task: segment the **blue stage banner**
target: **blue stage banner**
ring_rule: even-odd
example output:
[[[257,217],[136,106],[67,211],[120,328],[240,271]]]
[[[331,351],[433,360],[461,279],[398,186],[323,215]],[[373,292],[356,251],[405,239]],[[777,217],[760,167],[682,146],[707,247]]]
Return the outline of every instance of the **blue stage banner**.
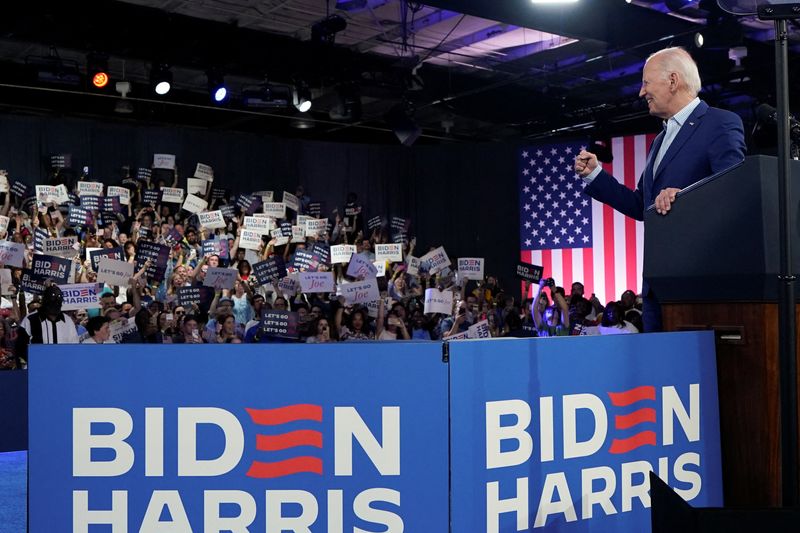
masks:
[[[166,345],[68,346],[30,347],[29,531],[35,533],[105,531],[248,532],[446,532],[448,528],[448,470],[447,365],[441,362],[441,344],[383,343],[356,344],[306,345]]]
[[[695,507],[723,505],[714,338],[711,332],[680,333],[557,338],[526,340],[463,341],[450,343],[451,394],[452,533],[533,531],[564,532],[650,532],[649,470],[654,471]]]

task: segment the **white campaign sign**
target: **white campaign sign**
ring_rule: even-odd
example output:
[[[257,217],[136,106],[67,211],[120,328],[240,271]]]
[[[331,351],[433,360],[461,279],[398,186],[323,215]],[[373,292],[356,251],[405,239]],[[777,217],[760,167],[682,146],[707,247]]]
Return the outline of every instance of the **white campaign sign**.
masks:
[[[335,288],[333,274],[332,272],[300,272],[298,276],[301,290],[305,293],[327,293],[334,292]]]
[[[468,328],[467,332],[468,338],[472,339],[475,338],[479,339],[484,338],[490,338],[491,334],[487,320],[483,320],[473,325]]]
[[[295,211],[299,211],[300,204],[297,196],[284,190],[283,195],[283,202],[286,206],[286,207]]]
[[[202,163],[197,163],[196,169],[193,177],[209,182],[213,181],[214,177],[213,167]]]
[[[153,163],[153,168],[158,169],[163,169],[174,170],[176,163],[176,156],[172,154],[160,154],[156,153],[158,154],[154,154]]]
[[[291,243],[301,243],[305,242],[305,228],[301,226],[292,226],[292,234]]]
[[[10,187],[9,183],[8,178],[5,174],[0,174],[0,193],[10,192]]]
[[[453,293],[448,290],[441,291],[437,288],[430,288],[425,290],[424,309],[424,313],[441,313],[449,316],[452,312],[453,298]]]
[[[386,262],[384,261],[376,261],[373,263],[376,269],[376,277],[385,277],[386,269]]]
[[[281,228],[275,228],[269,231],[271,236],[275,241],[274,246],[281,246],[289,243],[290,237],[283,236]]]
[[[419,258],[421,262],[429,262],[429,272],[434,275],[452,264],[443,247],[441,246]]]
[[[112,197],[117,196],[120,200],[120,204],[125,205],[130,205],[130,191],[127,187],[115,186],[108,186],[107,196]]]
[[[360,254],[354,254],[352,256],[346,272],[348,276],[354,277],[358,279],[362,279],[368,277],[375,277],[377,274],[377,269],[373,263]]]
[[[18,268],[22,268],[25,255],[25,245],[20,243],[16,243],[8,241],[0,241],[0,265],[17,267]]]
[[[484,277],[484,258],[458,258],[458,272],[462,279],[482,280]]]
[[[294,296],[298,293],[299,284],[297,280],[297,273],[291,273],[285,277],[280,280],[278,284],[278,288],[287,296]]]
[[[77,236],[70,237],[66,237],[48,238],[44,239],[42,250],[44,254],[52,255],[64,258],[70,258],[75,256],[79,252],[76,248],[77,240]]]
[[[193,213],[199,213],[203,211],[207,208],[208,202],[205,200],[194,195],[188,194],[182,208],[187,211]]]
[[[265,216],[260,217],[254,216],[244,216],[244,227],[254,231],[258,231],[262,235],[269,235],[274,226],[274,220]]]
[[[124,261],[116,260],[106,257],[101,257],[98,262],[97,281],[115,286],[127,287],[133,275],[135,264]]]
[[[261,191],[257,191],[252,193],[253,196],[257,196],[261,198],[262,202],[262,203],[273,202],[273,198],[274,196],[273,191],[269,191],[263,190]]]
[[[285,214],[286,206],[283,202],[263,202],[263,212],[271,218],[276,219],[280,219],[285,218]]]
[[[205,286],[213,287],[218,290],[223,289],[233,289],[238,273],[238,269],[228,268],[224,268],[208,267],[203,284]]]
[[[187,192],[190,194],[196,194],[202,196],[206,194],[209,182],[205,180],[201,179],[193,178],[187,178]]]
[[[418,275],[419,267],[420,263],[420,259],[413,256],[407,256],[406,260],[407,264],[407,270],[408,274],[414,276]]]
[[[0,294],[5,295],[10,294],[11,287],[13,287],[12,274],[10,269],[1,268],[0,271]]]
[[[239,240],[239,246],[244,249],[257,250],[261,247],[262,242],[261,237],[261,233],[258,231],[247,229],[242,229]]]
[[[165,187],[161,187],[162,195],[162,203],[182,203],[184,198],[184,189],[180,188]]]
[[[0,216],[0,233],[6,232],[10,221],[9,217],[1,215]]]
[[[328,219],[312,219],[305,220],[305,225],[306,235],[311,236],[318,236],[324,233],[327,229]]]
[[[197,214],[200,225],[205,228],[214,229],[226,228],[226,224],[221,210],[214,210],[216,211],[202,212]]]
[[[349,263],[352,255],[356,253],[356,245],[335,245],[330,247],[330,254],[331,264],[344,264]]]
[[[84,283],[82,284],[69,284],[59,285],[63,298],[62,311],[67,311],[83,309],[101,308],[100,297],[101,284],[93,283]]]
[[[68,191],[66,186],[62,184],[55,186],[55,196],[54,200],[59,204],[64,204],[69,202],[69,196]]]
[[[377,280],[373,278],[351,283],[344,282],[340,286],[341,292],[347,303],[353,304],[358,303],[365,303],[378,300],[380,297]]]
[[[84,196],[103,196],[104,183],[79,181],[77,184],[77,191],[79,197]]]
[[[377,261],[401,262],[403,260],[402,253],[402,244],[375,244],[375,256]]]
[[[37,202],[48,203],[55,201],[56,197],[56,192],[55,187],[46,185],[35,185],[36,196]]]

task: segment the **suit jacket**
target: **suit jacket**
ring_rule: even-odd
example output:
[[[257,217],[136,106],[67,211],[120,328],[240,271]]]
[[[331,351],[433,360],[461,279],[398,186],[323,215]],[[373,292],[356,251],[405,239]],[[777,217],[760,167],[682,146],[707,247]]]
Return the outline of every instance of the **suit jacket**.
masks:
[[[662,159],[654,177],[652,168],[664,131],[655,139],[648,156],[645,169],[639,180],[635,191],[630,190],[604,170],[583,190],[591,197],[636,220],[643,220],[645,208],[652,204],[660,191],[669,187],[682,189],[706,177],[726,169],[742,161],[745,155],[744,131],[740,117],[734,113],[709,106],[702,100],[685,122]]]

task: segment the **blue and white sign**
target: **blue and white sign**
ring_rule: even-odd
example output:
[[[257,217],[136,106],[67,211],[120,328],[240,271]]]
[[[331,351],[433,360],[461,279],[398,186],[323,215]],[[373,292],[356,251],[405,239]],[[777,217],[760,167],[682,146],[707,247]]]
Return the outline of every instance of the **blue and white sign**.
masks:
[[[567,532],[615,532],[650,531],[650,504],[648,474],[652,469],[694,507],[722,506],[722,488],[715,356],[713,332],[684,333],[518,340],[466,341],[450,344],[451,397],[451,512],[453,533],[530,531]]]
[[[252,532],[317,531],[447,532],[448,528],[447,366],[441,362],[441,345],[380,344],[321,345],[310,351],[305,345],[283,344],[265,357],[263,345],[232,346],[222,360],[217,345],[164,345],[157,351],[129,345],[30,347],[29,532],[36,533],[63,531],[248,531]]]

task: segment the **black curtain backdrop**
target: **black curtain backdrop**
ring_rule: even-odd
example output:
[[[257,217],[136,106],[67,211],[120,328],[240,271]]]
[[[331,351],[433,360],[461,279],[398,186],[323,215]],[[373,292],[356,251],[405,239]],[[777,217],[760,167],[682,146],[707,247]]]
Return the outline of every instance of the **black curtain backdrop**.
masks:
[[[457,257],[485,257],[487,274],[498,275],[509,292],[519,294],[514,272],[519,257],[517,177],[517,146],[513,144],[468,144],[412,147],[313,142],[280,139],[263,136],[183,128],[98,122],[88,120],[4,115],[0,117],[0,167],[9,171],[9,177],[31,185],[47,183],[50,154],[72,154],[72,168],[78,171],[88,165],[91,179],[113,185],[121,181],[121,166],[150,167],[154,153],[176,154],[181,188],[193,173],[197,161],[213,166],[216,186],[223,186],[235,192],[274,190],[278,201],[283,190],[293,191],[301,183],[313,201],[324,201],[327,214],[335,207],[343,205],[348,192],[356,192],[367,217],[378,215],[410,217],[413,235],[417,235],[417,256],[424,254],[430,246],[443,245],[454,264]]]

